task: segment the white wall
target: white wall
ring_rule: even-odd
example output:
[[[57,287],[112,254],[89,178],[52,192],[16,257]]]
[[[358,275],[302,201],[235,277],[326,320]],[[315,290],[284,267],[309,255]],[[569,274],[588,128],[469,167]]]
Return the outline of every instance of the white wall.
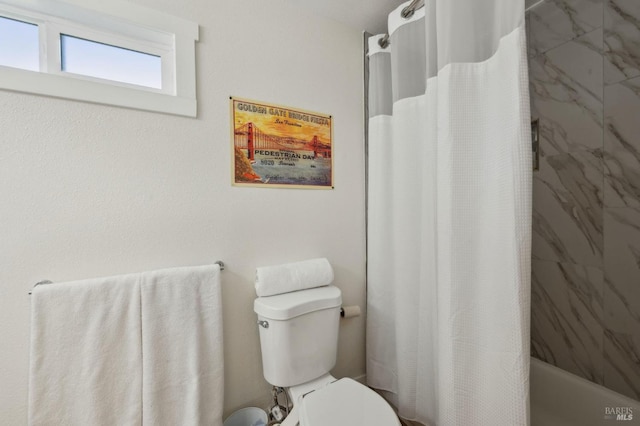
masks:
[[[228,266],[223,275],[225,361],[225,412],[252,403],[262,403],[269,398],[268,387],[262,376],[258,335],[252,308],[255,267],[324,256],[332,262],[345,304],[365,304],[364,160],[363,155],[362,53],[360,33],[329,20],[308,15],[279,0],[183,0],[135,0],[141,4],[200,23],[201,39],[197,46],[199,118],[192,119],[0,91],[0,424],[17,425],[26,423],[27,383],[30,309],[28,291],[39,280],[65,281],[175,266],[206,264],[221,258]],[[229,95],[273,102],[334,115],[335,190],[256,189],[231,187]],[[364,374],[364,318],[342,320],[338,363],[333,373],[338,376]]]

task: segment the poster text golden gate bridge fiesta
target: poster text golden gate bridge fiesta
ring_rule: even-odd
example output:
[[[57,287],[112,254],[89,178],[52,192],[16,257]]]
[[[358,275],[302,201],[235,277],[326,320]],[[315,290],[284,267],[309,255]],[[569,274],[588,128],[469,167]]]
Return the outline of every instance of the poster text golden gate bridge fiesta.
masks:
[[[233,141],[234,161],[233,178],[236,185],[332,188],[333,183],[332,170],[332,116],[235,98],[231,98],[233,126]]]

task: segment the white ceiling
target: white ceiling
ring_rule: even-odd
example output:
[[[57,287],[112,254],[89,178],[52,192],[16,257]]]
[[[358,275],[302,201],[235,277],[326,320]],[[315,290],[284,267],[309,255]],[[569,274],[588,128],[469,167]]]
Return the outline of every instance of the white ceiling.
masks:
[[[387,25],[387,17],[390,12],[407,0],[284,0],[290,3],[298,5],[315,13],[341,22],[353,28],[360,30],[365,30],[373,34],[386,33]],[[525,0],[525,7],[528,7],[542,0]]]

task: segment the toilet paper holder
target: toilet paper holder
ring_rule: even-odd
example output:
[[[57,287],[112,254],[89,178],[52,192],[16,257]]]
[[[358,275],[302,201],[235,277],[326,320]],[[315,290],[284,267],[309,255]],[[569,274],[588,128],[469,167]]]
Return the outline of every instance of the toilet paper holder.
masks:
[[[362,315],[361,314],[361,310],[359,306],[357,305],[353,305],[351,306],[345,306],[341,307],[340,312],[340,316],[343,318],[348,318],[358,316]]]

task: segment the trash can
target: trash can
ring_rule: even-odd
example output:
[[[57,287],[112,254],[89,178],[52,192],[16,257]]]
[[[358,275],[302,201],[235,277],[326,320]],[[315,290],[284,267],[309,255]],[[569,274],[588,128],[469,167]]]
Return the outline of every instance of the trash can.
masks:
[[[257,407],[247,407],[236,411],[233,413],[224,421],[223,426],[266,426],[268,422],[268,417],[265,411]]]

